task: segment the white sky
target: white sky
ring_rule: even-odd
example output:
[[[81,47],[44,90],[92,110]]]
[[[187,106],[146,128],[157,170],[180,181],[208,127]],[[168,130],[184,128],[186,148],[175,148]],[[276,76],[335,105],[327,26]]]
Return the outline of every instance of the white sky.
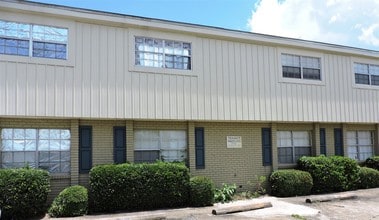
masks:
[[[365,48],[375,50],[379,50],[379,0],[261,0],[256,2],[249,20],[248,25],[250,31],[259,33],[311,40],[329,43]]]

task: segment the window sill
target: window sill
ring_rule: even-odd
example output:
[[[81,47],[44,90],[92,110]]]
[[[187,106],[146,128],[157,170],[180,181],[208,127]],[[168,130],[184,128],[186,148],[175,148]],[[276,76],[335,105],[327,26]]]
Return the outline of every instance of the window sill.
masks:
[[[69,179],[71,178],[70,174],[66,173],[50,173],[50,177],[52,180],[59,179]]]
[[[297,164],[295,163],[293,164],[279,164],[278,167],[280,169],[293,169],[297,167]]]
[[[377,85],[373,85],[357,84],[353,84],[353,88],[355,89],[359,89],[372,90],[379,90],[379,86]]]
[[[36,57],[22,56],[14,55],[0,54],[0,61],[5,61],[18,62],[32,64],[43,64],[61,66],[68,66],[73,67],[74,65],[74,63],[70,60],[43,58]]]
[[[321,86],[325,86],[325,81],[321,80],[315,80],[301,79],[289,78],[281,77],[279,83],[288,83],[299,84],[312,85]]]
[[[194,71],[191,69],[192,70],[173,69],[162,68],[148,67],[131,65],[129,69],[130,72],[137,72],[148,73],[159,74],[176,75],[193,77],[197,77],[197,74],[194,74]]]

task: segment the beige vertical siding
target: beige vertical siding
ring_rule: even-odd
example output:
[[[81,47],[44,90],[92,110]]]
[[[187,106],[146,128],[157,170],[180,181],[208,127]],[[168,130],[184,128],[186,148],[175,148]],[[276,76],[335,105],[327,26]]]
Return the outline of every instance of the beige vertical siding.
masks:
[[[379,89],[365,89],[355,87],[352,65],[355,60],[363,59],[368,63],[378,63],[376,54],[371,57],[360,57],[326,50],[307,49],[305,44],[297,48],[265,42],[257,43],[252,35],[250,41],[245,33],[240,39],[222,36],[223,32],[217,37],[170,30],[162,31],[153,28],[154,22],[148,27],[128,27],[128,24],[115,23],[101,24],[97,21],[85,21],[56,18],[58,26],[69,26],[69,58],[67,62],[5,55],[0,55],[0,116],[22,116],[117,119],[140,119],[145,120],[164,119],[187,120],[310,122],[349,122],[370,123],[379,121]],[[134,68],[134,34],[158,38],[187,41],[192,43],[192,53],[193,69],[186,74],[182,71],[155,69]],[[299,54],[317,53],[321,56],[323,82],[318,84],[282,82],[280,70],[280,53],[284,51],[295,51]],[[0,19],[24,21],[43,21],[48,19],[40,15],[14,14],[7,12],[0,15]]]

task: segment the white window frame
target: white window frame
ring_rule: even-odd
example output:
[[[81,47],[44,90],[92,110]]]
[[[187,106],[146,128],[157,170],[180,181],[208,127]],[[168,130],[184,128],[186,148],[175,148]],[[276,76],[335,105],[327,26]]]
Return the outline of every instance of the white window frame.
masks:
[[[6,29],[2,29],[0,25],[0,38],[4,38],[4,41],[9,40],[13,40],[20,41],[18,40],[27,41],[29,45],[28,50],[28,56],[31,57],[48,59],[63,60],[68,60],[68,44],[69,32],[68,28],[64,27],[58,27],[50,25],[43,25],[31,23],[22,22],[6,20],[0,18],[0,22],[5,23],[11,23],[17,25],[28,26],[28,30],[24,30],[18,29],[17,32],[24,33],[24,37],[18,34],[14,35],[13,32]],[[56,46],[60,45],[64,45],[65,49],[65,56],[62,58],[57,57],[39,56],[33,54],[38,49],[34,49],[34,43],[52,44]],[[59,29],[66,32],[66,35],[63,40],[59,41],[60,40],[52,40],[47,38],[45,32],[38,32],[34,30],[39,28],[51,28],[51,30],[56,29],[57,32]],[[15,54],[7,53],[1,53],[2,55],[17,56],[26,56],[26,55]],[[59,52],[58,50],[54,52]]]
[[[322,53],[317,52],[313,51],[308,51],[297,49],[287,48],[283,48],[279,47],[278,49],[277,47],[277,64],[278,82],[281,83],[307,84],[311,85],[324,86],[325,86],[325,82],[327,78],[327,73],[325,73],[324,62],[324,54]],[[301,78],[296,78],[284,77],[283,75],[282,54],[294,55],[294,56],[315,58],[319,59],[320,71],[320,79],[314,80],[316,79],[304,79],[303,76],[303,69],[301,66]]]
[[[134,152],[141,152],[145,151],[150,152],[155,151],[159,154],[157,159],[170,162],[176,161],[181,162],[185,162],[188,157],[187,135],[185,130],[158,130],[144,129],[134,130]],[[172,148],[164,144],[164,136],[172,132],[180,132],[185,138],[182,144],[178,138],[175,144],[182,145],[177,148]],[[156,142],[156,147],[150,143],[147,144],[151,146],[141,145],[141,143],[138,143],[138,133],[144,133],[142,132],[150,133],[157,136],[156,137],[146,141],[152,142]],[[177,154],[183,157],[181,159],[177,158],[169,158],[164,154],[169,151],[173,151],[177,152]],[[144,161],[136,161],[139,162],[146,162]],[[153,161],[145,161],[148,162],[155,162]]]
[[[377,84],[372,84],[372,79],[373,77],[377,77],[378,78],[377,80],[379,81],[379,66],[378,64],[374,64],[362,62],[353,62],[354,81],[355,84],[361,86],[368,86],[375,87],[379,88],[379,83]],[[356,74],[368,76],[368,84],[362,83],[357,83],[356,76],[358,75]],[[367,73],[359,72],[357,65],[367,66]],[[376,72],[375,74],[372,72]],[[376,70],[373,69],[375,68]]]
[[[301,157],[300,155],[297,159],[296,152],[296,148],[309,148],[309,155],[301,155],[304,156],[311,156],[312,152],[312,139],[311,132],[302,130],[303,131],[293,130],[279,130],[281,131],[277,131],[277,138],[278,158],[278,164],[282,165],[289,164],[296,164],[297,161],[296,160]],[[291,148],[292,154],[292,163],[280,162],[279,151],[282,148]],[[305,145],[299,146],[297,146],[294,141],[295,139],[294,137],[296,133],[307,133],[308,139],[308,145],[304,146]],[[282,145],[281,142],[281,138],[280,140],[281,133],[289,133],[290,135],[289,139],[290,143],[291,144],[286,145]]]
[[[149,37],[141,36],[135,36],[135,65],[139,66],[170,69],[181,70],[191,70],[192,68],[191,62],[192,58],[192,49],[191,43],[187,42],[171,40],[161,39]],[[153,45],[150,46],[146,45],[146,41],[152,41]],[[167,57],[172,57],[172,62],[168,61]],[[166,44],[173,44],[172,48]],[[179,45],[178,49],[175,49],[175,45]],[[178,67],[178,64],[181,64],[182,68]],[[174,60],[179,58],[183,61]],[[146,57],[154,57],[149,59]],[[184,60],[187,59],[187,62]],[[187,47],[187,49],[184,48]]]
[[[54,174],[69,174],[71,171],[71,131],[68,129],[59,128],[55,129],[51,128],[1,128],[1,149],[0,153],[1,157],[0,159],[1,163],[0,164],[1,168],[22,167],[27,165],[31,165],[31,167],[45,169]],[[24,161],[15,162],[15,153],[24,153]],[[59,164],[59,172],[52,172],[48,165]],[[60,133],[59,138],[50,138],[51,131]],[[41,152],[43,154],[49,154],[49,160],[41,161],[42,159],[40,156]],[[53,161],[51,155],[52,153],[59,154],[59,161]],[[51,142],[59,143],[59,149],[50,149],[51,146],[53,146]],[[16,131],[21,131],[26,135],[22,138],[20,137],[16,137]],[[25,157],[28,152],[30,156],[34,155],[34,160],[26,160]],[[3,161],[8,156],[12,156],[12,162],[7,163]],[[15,144],[24,145],[23,151],[15,148]],[[67,154],[68,159],[62,161],[62,153]],[[66,172],[62,172],[62,165],[68,165]],[[6,136],[5,131],[12,133],[10,138]],[[34,133],[34,137],[28,136],[26,132]],[[68,137],[61,137],[65,132],[66,136],[68,131]],[[62,149],[62,146],[68,146],[68,149]],[[49,138],[45,138],[48,131]],[[49,149],[42,149],[47,146]],[[8,164],[11,166],[4,166]],[[9,146],[10,143],[13,146]]]
[[[201,66],[196,64],[201,63],[201,56],[197,56],[197,51],[200,51],[199,45],[195,43],[197,38],[193,36],[174,33],[163,32],[157,31],[137,29],[133,28],[128,28],[129,32],[128,37],[129,44],[128,48],[124,48],[128,51],[129,57],[129,72],[141,73],[162,74],[183,76],[190,77],[197,77],[201,71]],[[177,69],[161,68],[145,66],[135,65],[136,58],[135,49],[135,37],[145,37],[158,39],[162,39],[172,41],[186,42],[191,44],[191,70],[181,69]]]
[[[347,135],[347,141],[348,157],[355,160],[359,161],[363,161],[370,157],[374,155],[374,136],[373,131],[367,130],[356,130],[352,131],[347,131],[346,137]],[[362,144],[362,141],[367,141],[367,139],[362,138],[362,136],[368,133],[369,133],[370,136],[368,140],[369,144]],[[364,147],[369,147],[371,151],[370,153],[365,152],[364,154],[363,150]]]

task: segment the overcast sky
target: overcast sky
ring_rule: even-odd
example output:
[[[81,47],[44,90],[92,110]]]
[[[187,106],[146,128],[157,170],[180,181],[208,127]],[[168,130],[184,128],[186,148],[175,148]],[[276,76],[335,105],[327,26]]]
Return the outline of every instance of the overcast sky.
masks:
[[[35,0],[35,1],[119,13],[147,17],[192,23],[260,33],[317,41],[375,50],[379,50],[379,0]]]

